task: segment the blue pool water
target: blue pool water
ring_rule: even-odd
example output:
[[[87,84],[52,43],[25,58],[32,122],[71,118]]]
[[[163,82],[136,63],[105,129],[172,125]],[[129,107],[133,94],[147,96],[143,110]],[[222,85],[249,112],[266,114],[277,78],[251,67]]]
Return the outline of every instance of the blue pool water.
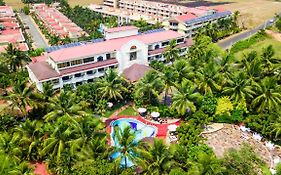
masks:
[[[111,134],[110,134],[113,146],[120,146],[114,137],[114,131],[113,127],[116,126],[120,127],[123,132],[123,129],[129,126],[132,128],[132,133],[133,131],[136,135],[135,141],[137,142],[146,137],[155,137],[156,133],[156,128],[152,126],[148,125],[146,125],[143,123],[137,120],[128,118],[125,118],[116,120],[115,121],[111,123],[112,130],[111,128]],[[115,159],[116,158],[120,156],[120,152],[116,152],[111,155],[111,158]],[[134,165],[132,161],[127,158],[127,167],[130,167]],[[124,166],[125,166],[125,161],[124,157],[121,161],[121,165]]]

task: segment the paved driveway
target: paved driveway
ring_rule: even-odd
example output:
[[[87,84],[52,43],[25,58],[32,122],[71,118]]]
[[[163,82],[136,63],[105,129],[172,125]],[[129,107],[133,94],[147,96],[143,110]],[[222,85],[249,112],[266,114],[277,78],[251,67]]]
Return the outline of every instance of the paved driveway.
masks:
[[[24,13],[21,13],[19,14],[22,20],[22,22],[26,25],[24,26],[28,26],[30,28],[27,31],[30,35],[31,36],[33,41],[36,48],[44,48],[49,47],[49,46],[39,31],[38,31],[39,29],[37,28],[29,15],[25,15]]]

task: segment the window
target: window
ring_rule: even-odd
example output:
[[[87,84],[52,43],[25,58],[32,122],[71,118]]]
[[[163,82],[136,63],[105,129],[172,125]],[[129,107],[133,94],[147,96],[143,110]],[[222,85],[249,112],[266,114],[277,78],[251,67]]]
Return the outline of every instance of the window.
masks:
[[[66,63],[61,63],[57,64],[58,68],[70,67],[68,66],[70,66],[70,63],[68,62],[64,62]]]
[[[94,82],[94,79],[88,79],[87,82],[89,83]]]
[[[96,70],[91,70],[86,72],[87,75],[91,75],[96,73]]]
[[[91,58],[86,58],[83,60],[85,64],[86,63],[95,61],[94,57],[89,57]]]
[[[73,60],[75,61],[71,61],[71,65],[74,66],[72,65],[77,65],[82,64],[82,60]]]
[[[155,45],[154,49],[155,47],[155,49],[159,49],[160,47],[158,43],[157,45]]]
[[[101,56],[100,55],[97,59],[97,61],[103,61],[103,57]]]
[[[68,76],[64,76],[63,78],[62,76],[62,79],[64,82],[69,80],[73,77]]]
[[[78,78],[82,76],[82,74],[80,73],[78,73],[74,75],[76,79],[77,78]]]
[[[109,53],[107,55],[106,53],[106,57],[107,61],[109,59],[111,59],[111,57]]]
[[[75,85],[78,86],[82,85],[82,82],[76,82]]]
[[[99,67],[98,72],[103,73],[104,72],[104,68],[100,68]]]
[[[55,80],[51,80],[51,83],[54,85],[59,84],[59,79],[53,79]]]
[[[130,55],[130,61],[138,59],[137,58],[137,52],[131,52]]]
[[[162,46],[165,47],[163,46],[169,45],[169,41],[164,41],[166,42],[162,42]]]
[[[177,43],[181,43],[184,42],[184,38],[179,38],[181,39],[177,39]]]

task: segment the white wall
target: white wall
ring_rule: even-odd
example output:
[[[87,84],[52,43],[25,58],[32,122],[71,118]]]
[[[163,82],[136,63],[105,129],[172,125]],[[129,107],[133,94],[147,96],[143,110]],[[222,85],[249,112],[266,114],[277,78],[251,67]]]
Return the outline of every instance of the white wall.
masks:
[[[148,45],[145,44],[136,40],[132,40],[127,43],[123,45],[117,53],[116,57],[119,64],[118,68],[118,72],[121,74],[123,71],[125,69],[136,63],[141,64],[148,65]],[[136,46],[137,55],[137,59],[135,60],[130,61],[130,49],[132,46]]]
[[[107,33],[109,32],[105,32],[105,39],[107,40],[117,38],[129,36],[136,35],[138,34],[138,29],[134,29],[130,30],[122,31]]]

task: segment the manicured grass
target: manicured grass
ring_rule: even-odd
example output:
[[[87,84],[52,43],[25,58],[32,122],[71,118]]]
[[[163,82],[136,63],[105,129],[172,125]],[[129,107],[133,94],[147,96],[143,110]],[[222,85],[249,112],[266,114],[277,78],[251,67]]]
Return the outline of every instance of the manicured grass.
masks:
[[[76,0],[68,0],[69,5],[72,7],[76,6],[77,5],[82,6],[86,6],[90,4],[102,4],[103,2],[103,0],[78,0],[80,1]]]
[[[12,9],[18,10],[23,8],[24,6],[24,4],[20,1],[22,0],[4,0],[6,4],[6,5],[11,6],[14,8]]]
[[[255,50],[256,52],[257,50],[258,54],[260,54],[262,53],[262,49],[270,45],[272,45],[275,51],[275,56],[276,58],[280,58],[281,52],[281,42],[280,42],[276,40],[270,36],[267,37],[267,38],[262,41],[258,42],[257,43],[250,46],[249,48],[236,53],[235,52],[235,57],[239,59],[243,57],[243,54],[246,54],[250,52]]]
[[[139,115],[138,112],[136,112],[133,108],[133,106],[132,108],[131,106],[127,108],[118,114],[120,116],[138,116]]]

